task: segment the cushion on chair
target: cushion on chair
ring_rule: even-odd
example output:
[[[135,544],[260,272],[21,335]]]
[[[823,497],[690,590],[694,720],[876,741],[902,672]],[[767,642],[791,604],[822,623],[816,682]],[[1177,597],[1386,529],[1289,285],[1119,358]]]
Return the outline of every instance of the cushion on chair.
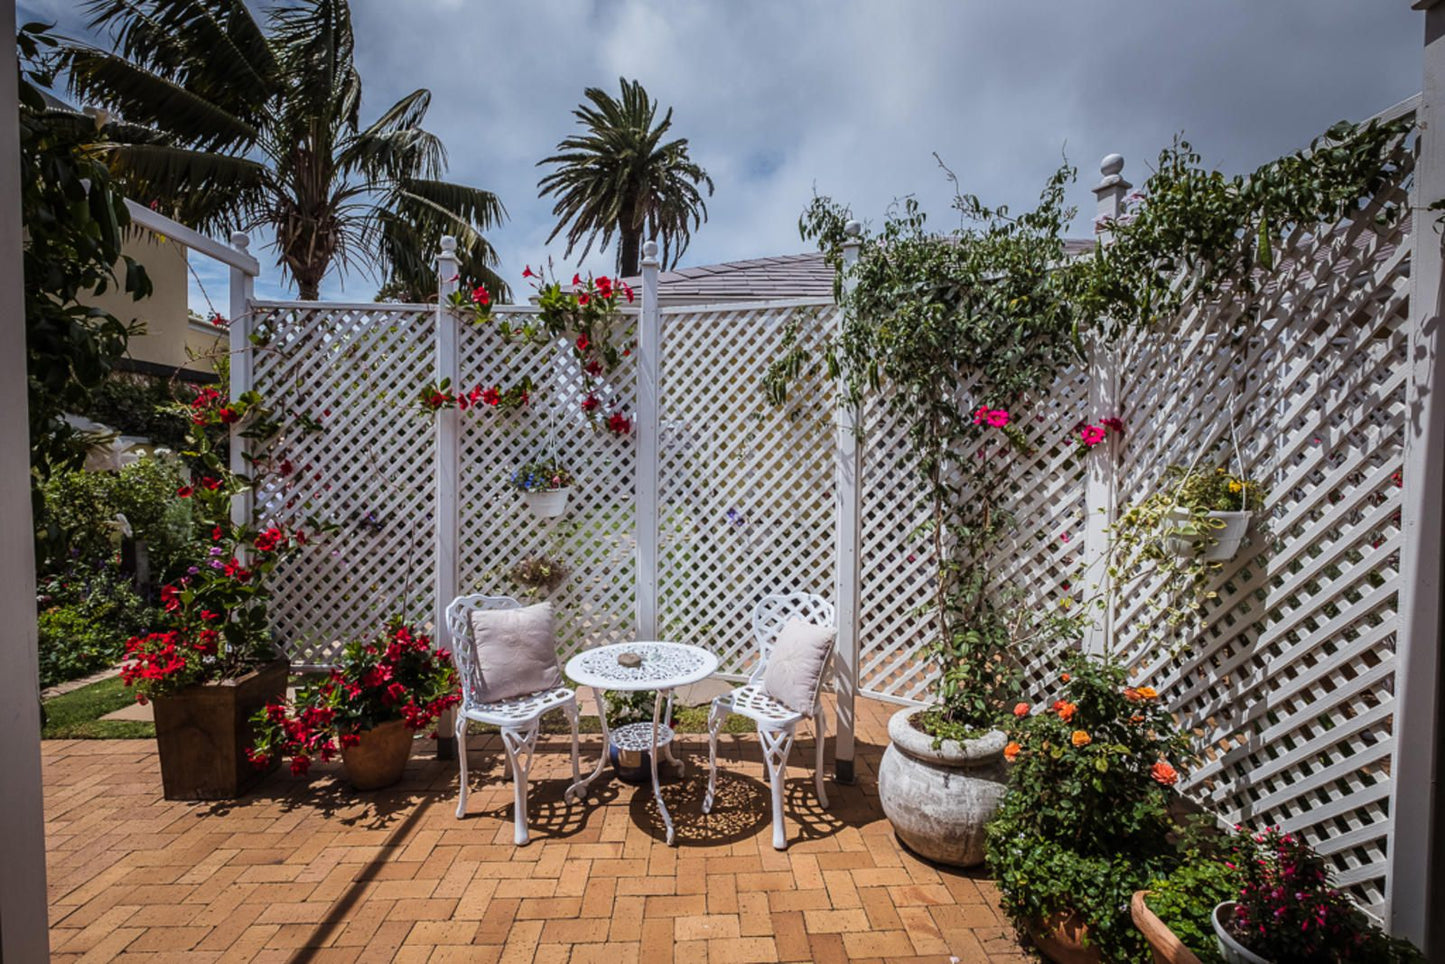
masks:
[[[527,695],[561,686],[563,681],[557,658],[553,612],[549,602],[523,608],[472,611],[470,618],[476,666],[481,678],[481,690],[475,697],[482,702],[493,702]]]
[[[834,644],[837,631],[835,627],[818,625],[795,618],[789,621],[778,634],[763,674],[763,689],[768,696],[796,712],[811,716],[825,669]]]

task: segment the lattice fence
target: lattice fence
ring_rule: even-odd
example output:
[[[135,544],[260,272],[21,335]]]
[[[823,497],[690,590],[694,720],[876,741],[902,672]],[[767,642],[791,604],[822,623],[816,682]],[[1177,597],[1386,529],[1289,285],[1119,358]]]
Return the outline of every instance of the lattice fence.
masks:
[[[836,326],[836,308],[830,303],[792,303],[727,309],[669,309],[662,311],[659,386],[660,419],[658,625],[664,637],[694,640],[719,655],[723,673],[746,674],[756,654],[749,616],[759,599],[770,592],[805,591],[832,597],[836,576],[833,399],[831,386],[814,383],[797,386],[786,412],[768,406],[761,385],[767,366],[781,351],[781,340],[789,321],[796,322],[806,343],[814,344]]]
[[[1129,429],[1116,475],[1121,506],[1151,493],[1168,465],[1235,466],[1269,486],[1268,507],[1244,551],[1222,571],[1202,635],[1151,642],[1150,582],[1126,593],[1116,619],[1117,646],[1164,695],[1204,751],[1186,789],[1225,819],[1303,831],[1333,860],[1339,879],[1369,906],[1382,902],[1389,832],[1393,694],[1406,370],[1404,325],[1409,291],[1408,190],[1412,166],[1408,143],[1399,145],[1393,182],[1345,222],[1295,228],[1280,254],[1279,265],[1251,307],[1230,296],[1188,306],[1169,333],[1134,343],[1121,360],[1122,412]]]

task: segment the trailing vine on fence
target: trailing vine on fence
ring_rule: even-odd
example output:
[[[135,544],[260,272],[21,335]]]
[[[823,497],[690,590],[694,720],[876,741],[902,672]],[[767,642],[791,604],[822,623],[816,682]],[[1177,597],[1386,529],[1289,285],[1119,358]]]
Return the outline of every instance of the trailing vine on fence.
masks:
[[[785,350],[771,363],[763,384],[770,403],[782,406],[799,380],[827,371],[854,405],[879,392],[907,430],[931,510],[927,530],[938,575],[930,608],[936,629],[931,652],[939,670],[928,728],[935,736],[954,736],[992,723],[1017,694],[1022,647],[1081,630],[1090,607],[1034,612],[1021,606],[1022,588],[1005,584],[990,568],[990,549],[1015,528],[1005,505],[1025,483],[1027,439],[1017,425],[1065,366],[1079,357],[1087,338],[1111,341],[1171,320],[1189,298],[1252,298],[1282,239],[1297,228],[1333,223],[1357,210],[1391,175],[1405,122],[1336,125],[1305,150],[1266,164],[1247,176],[1228,177],[1202,166],[1200,155],[1182,138],[1161,152],[1155,173],[1108,227],[1114,240],[1086,257],[1067,259],[1063,236],[1075,213],[1064,201],[1076,172],[1064,164],[1049,178],[1036,208],[1020,214],[984,206],[976,196],[955,192],[963,227],[947,234],[933,233],[912,197],[890,210],[879,233],[863,240],[858,262],[837,289],[846,316],[841,333],[815,353],[797,331],[784,332]],[[827,197],[816,197],[800,219],[800,232],[841,268],[849,210]],[[1059,427],[1060,438],[1095,444],[1108,427]],[[1399,210],[1382,207],[1377,217],[1396,218]]]

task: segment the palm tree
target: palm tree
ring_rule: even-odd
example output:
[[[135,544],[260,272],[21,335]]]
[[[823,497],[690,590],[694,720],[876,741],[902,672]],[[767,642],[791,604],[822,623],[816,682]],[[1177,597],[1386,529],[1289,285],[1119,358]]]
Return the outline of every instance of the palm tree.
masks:
[[[360,118],[362,87],[354,62],[354,39],[348,0],[291,0],[266,12],[264,29],[242,0],[86,0],[91,29],[112,38],[114,51],[72,42],[60,55],[75,98],[100,108],[113,172],[130,194],[203,231],[270,229],[284,273],[296,284],[302,299],[313,300],[331,267],[378,269],[386,291],[419,301],[436,290],[432,258],[444,233],[457,236],[463,281],[488,284],[500,297],[507,291],[495,273],[496,253],[482,233],[504,221],[507,212],[492,192],[440,180],[447,164],[442,143],[422,127],[431,92],[418,88],[363,127]]]
[[[587,133],[566,138],[557,145],[558,153],[538,163],[559,166],[539,182],[541,194],[558,196],[552,213],[559,219],[547,241],[567,230],[567,257],[584,240],[583,258],[600,238],[600,248],[609,247],[614,233],[618,235],[617,271],[623,276],[637,275],[642,241],[647,234],[661,241],[664,266],[673,266],[687,248],[691,232],[708,218],[701,187],[711,196],[714,184],[704,169],[689,158],[687,138],[662,142],[672,123],[671,108],[655,126],[658,107],[639,82],[620,78],[621,101],[597,87],[585,90],[586,102],[572,112]]]

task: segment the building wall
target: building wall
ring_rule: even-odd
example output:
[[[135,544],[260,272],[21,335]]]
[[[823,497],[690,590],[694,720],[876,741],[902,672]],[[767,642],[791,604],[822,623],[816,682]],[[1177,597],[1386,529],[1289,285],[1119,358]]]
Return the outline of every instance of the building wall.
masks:
[[[135,302],[123,289],[111,289],[101,295],[83,300],[112,314],[124,322],[135,320],[144,324],[145,333],[130,339],[130,356],[135,360],[173,368],[209,369],[206,362],[193,362],[187,352],[188,345],[194,350],[209,348],[211,344],[188,321],[188,283],[187,250],[184,246],[142,230],[133,234],[126,242],[124,252],[144,265],[154,287],[150,298]]]

